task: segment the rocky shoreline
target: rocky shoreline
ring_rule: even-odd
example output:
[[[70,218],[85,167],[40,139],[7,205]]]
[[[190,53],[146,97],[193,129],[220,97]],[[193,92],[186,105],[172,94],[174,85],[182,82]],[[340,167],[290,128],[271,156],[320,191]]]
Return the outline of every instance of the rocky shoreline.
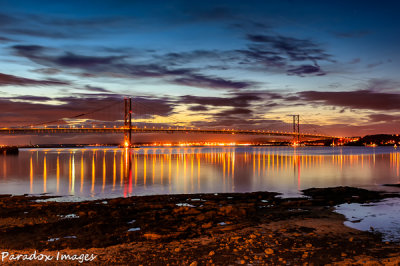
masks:
[[[51,196],[22,196],[0,195],[0,252],[11,254],[31,254],[35,252],[56,257],[57,253],[68,254],[95,254],[96,258],[85,263],[96,265],[120,264],[141,265],[190,265],[281,264],[298,265],[303,263],[321,265],[325,264],[390,263],[400,263],[399,243],[382,242],[380,234],[355,230],[343,225],[344,217],[334,212],[334,206],[343,203],[366,203],[400,195],[347,187],[311,189],[303,191],[307,198],[280,198],[278,193],[268,192],[145,196],[81,202],[63,202],[45,201]],[[48,263],[63,264],[80,264],[79,261],[54,261]],[[18,264],[41,264],[41,261],[18,261]],[[16,263],[5,258],[3,262]]]

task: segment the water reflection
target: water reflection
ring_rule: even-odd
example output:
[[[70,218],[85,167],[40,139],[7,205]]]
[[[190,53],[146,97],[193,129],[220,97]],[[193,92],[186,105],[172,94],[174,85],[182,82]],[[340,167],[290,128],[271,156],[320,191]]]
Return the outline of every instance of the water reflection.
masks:
[[[46,158],[47,156],[46,155],[47,153],[45,152],[44,160],[43,169],[43,192],[46,193],[47,191],[47,173]]]
[[[146,148],[129,150],[125,149],[52,149],[42,150],[38,149],[22,150],[19,156],[0,156],[2,171],[0,193],[12,193],[16,194],[31,193],[51,193],[61,195],[74,195],[80,197],[110,197],[151,194],[217,192],[237,192],[266,190],[283,192],[287,195],[298,194],[299,190],[311,187],[321,187],[345,185],[360,186],[371,186],[384,183],[399,183],[400,154],[392,148],[382,148],[371,150],[370,148],[348,149],[315,148],[310,149],[274,148],[208,148]]]

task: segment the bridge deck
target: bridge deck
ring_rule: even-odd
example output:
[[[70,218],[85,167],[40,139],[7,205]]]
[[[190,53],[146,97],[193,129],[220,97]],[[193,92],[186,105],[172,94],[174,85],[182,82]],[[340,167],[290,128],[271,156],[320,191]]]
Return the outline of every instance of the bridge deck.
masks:
[[[336,139],[341,137],[316,134],[301,133],[299,134],[292,132],[285,132],[261,130],[226,130],[204,129],[196,129],[174,128],[140,128],[132,127],[132,134],[139,133],[186,133],[219,134],[242,135],[256,135],[279,136],[286,136],[293,137],[299,135],[303,137],[325,139]],[[0,134],[14,135],[15,134],[30,134],[34,135],[41,134],[47,135],[48,134],[62,134],[66,133],[85,134],[103,134],[118,133],[122,134],[129,130],[126,128],[0,128]]]

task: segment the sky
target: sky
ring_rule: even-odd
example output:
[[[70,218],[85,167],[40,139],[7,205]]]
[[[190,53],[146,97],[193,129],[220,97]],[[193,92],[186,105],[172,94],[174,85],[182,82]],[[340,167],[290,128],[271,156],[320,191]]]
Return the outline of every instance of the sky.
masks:
[[[358,136],[381,133],[399,133],[400,111],[400,80],[398,74],[400,63],[400,22],[397,15],[400,5],[397,1],[157,1],[73,1],[40,1],[0,0],[0,127],[34,125],[56,120],[56,124],[91,125],[112,125],[122,122],[123,97],[132,97],[134,125],[183,126],[190,127],[252,129],[291,131],[291,115],[299,113],[302,132],[347,136]]]

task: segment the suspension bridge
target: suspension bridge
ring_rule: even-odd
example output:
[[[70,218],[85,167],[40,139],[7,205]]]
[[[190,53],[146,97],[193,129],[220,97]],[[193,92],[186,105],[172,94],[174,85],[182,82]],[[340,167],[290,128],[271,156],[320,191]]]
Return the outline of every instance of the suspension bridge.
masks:
[[[56,125],[61,119],[54,121],[43,122],[38,124],[12,127],[11,126],[0,128],[0,134],[7,135],[25,134],[30,135],[39,135],[62,134],[68,133],[73,134],[124,134],[124,146],[131,146],[132,140],[132,135],[146,133],[176,133],[187,134],[191,133],[204,134],[218,134],[241,135],[277,136],[290,137],[295,142],[299,143],[301,139],[310,139],[330,140],[334,141],[343,137],[311,133],[300,132],[300,115],[289,115],[293,117],[293,131],[256,130],[230,129],[208,129],[192,127],[178,126],[169,126],[164,124],[161,126],[138,126],[132,124],[132,102],[131,98],[124,98],[124,115],[123,126],[120,120],[116,125],[105,125],[101,126],[97,125],[80,124],[65,124],[61,124]],[[92,114],[106,108],[101,108],[97,110],[74,116],[71,118],[77,118],[82,117],[88,114]]]

